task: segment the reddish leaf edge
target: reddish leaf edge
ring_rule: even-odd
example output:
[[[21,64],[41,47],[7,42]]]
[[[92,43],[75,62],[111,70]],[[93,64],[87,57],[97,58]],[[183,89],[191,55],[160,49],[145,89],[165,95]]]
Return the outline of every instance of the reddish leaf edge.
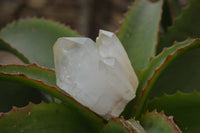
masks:
[[[200,92],[195,89],[194,89],[190,92],[182,92],[181,90],[177,90],[175,93],[171,94],[164,93],[162,96],[158,97],[154,97],[154,98],[149,101],[151,101],[155,99],[157,99],[155,100],[162,98],[160,97],[173,96],[178,94],[181,95],[190,95],[194,93],[198,93],[196,94],[200,95]]]
[[[78,35],[78,36],[82,36],[78,33],[78,30],[76,29],[72,29],[70,25],[65,25],[65,24],[60,22],[60,21],[55,20],[51,18],[45,18],[44,16],[40,17],[32,16],[34,17],[27,17],[14,20],[11,22],[6,24],[0,31],[1,32],[5,30],[7,30],[5,29],[15,24],[22,22],[22,23],[26,23],[28,21],[42,21],[50,23],[53,23],[57,25],[58,26],[65,28],[67,28]]]
[[[157,115],[160,115],[172,124],[174,128],[177,133],[182,133],[182,132],[179,127],[178,127],[174,121],[174,117],[173,116],[169,116],[165,115],[164,110],[160,111],[162,112],[157,112],[157,111],[155,108],[151,113],[148,109],[145,115],[148,114],[153,113]]]
[[[200,92],[195,89],[194,89],[192,90],[190,91],[192,92],[182,92],[181,90],[177,90],[176,92],[171,94],[163,93],[163,95],[158,97],[159,96],[156,96],[152,99],[147,102],[150,102],[154,100],[157,100],[163,97],[173,96],[178,94],[183,95],[190,95],[194,93],[196,93],[200,95]]]
[[[55,70],[53,69],[41,66],[37,65],[39,64],[33,63],[28,64],[21,65],[15,64],[0,64],[0,67],[11,67],[9,66],[16,67],[14,66],[18,67],[22,66],[23,67],[34,67],[39,68],[46,71],[50,71],[54,73],[55,73]]]
[[[81,104],[77,101],[71,96],[66,93],[65,93],[61,90],[53,86],[48,85],[43,82],[39,80],[30,78],[28,77],[24,74],[16,74],[18,73],[10,74],[2,72],[0,72],[0,80],[5,80],[13,82],[22,83],[32,87],[40,91],[42,91],[48,94],[61,100],[64,104],[68,104],[74,107],[85,111],[90,113],[90,115],[94,116],[99,119],[103,120],[104,119],[97,114],[91,110],[87,107]],[[27,65],[30,66],[32,65]]]
[[[141,94],[137,103],[135,107],[134,108],[135,112],[134,113],[134,117],[135,115],[136,119],[139,119],[141,115],[144,111],[145,106],[146,108],[146,104],[148,100],[149,99],[147,99],[152,86],[153,86],[156,81],[157,77],[159,77],[163,70],[175,59],[183,52],[183,53],[187,51],[193,49],[193,45],[198,42],[200,43],[200,39],[193,39],[193,41],[191,43],[181,47],[182,48],[179,48],[174,52],[166,57],[165,59],[160,66],[155,69],[153,74],[149,79],[148,77],[147,83],[143,89],[142,90]],[[170,46],[169,48],[165,48],[161,53],[161,54],[165,51],[171,48]],[[179,43],[175,41],[173,46],[172,47]],[[144,69],[142,71],[146,69],[151,64],[147,64],[149,65]],[[154,57],[151,60],[155,59],[158,56]],[[186,40],[187,41],[189,41],[190,38]],[[150,89],[147,88],[151,87],[150,88]],[[185,49],[186,51],[184,51]]]

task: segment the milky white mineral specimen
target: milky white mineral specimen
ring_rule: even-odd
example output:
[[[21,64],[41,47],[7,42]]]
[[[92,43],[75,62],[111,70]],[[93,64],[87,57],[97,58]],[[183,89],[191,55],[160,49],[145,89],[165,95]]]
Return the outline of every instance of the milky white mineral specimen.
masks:
[[[54,55],[57,85],[69,94],[75,99],[82,104],[86,106],[98,114],[102,116],[106,119],[113,117],[117,117],[123,110],[126,104],[135,97],[135,93],[138,85],[138,80],[129,60],[127,55],[123,47],[118,39],[114,33],[106,31],[100,30],[99,36],[95,42],[88,38],[78,37],[63,37],[58,39],[54,46]]]

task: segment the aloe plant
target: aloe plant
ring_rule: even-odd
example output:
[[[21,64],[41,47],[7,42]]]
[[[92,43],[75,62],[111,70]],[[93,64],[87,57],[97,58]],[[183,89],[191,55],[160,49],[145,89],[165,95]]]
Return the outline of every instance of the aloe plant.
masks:
[[[149,133],[160,133],[183,132],[190,133],[199,132],[200,128],[199,118],[200,104],[200,83],[199,85],[200,74],[199,69],[200,65],[199,60],[200,54],[199,50],[200,42],[198,38],[200,35],[200,19],[198,15],[200,8],[199,0],[190,0],[189,4],[182,10],[179,1],[174,2],[165,0],[136,0],[130,8],[117,34],[127,53],[131,63],[135,71],[139,81],[135,98],[127,104],[122,113],[117,117],[109,119],[105,119],[77,101],[71,96],[56,85],[56,76],[54,68],[53,49],[53,45],[59,37],[81,37],[78,33],[61,24],[43,19],[32,18],[19,20],[8,25],[0,31],[0,50],[13,54],[23,61],[25,65],[19,65],[15,64],[11,65],[4,64],[0,66],[0,83],[1,87],[0,100],[0,132],[4,133],[23,132],[29,133],[34,132],[56,132],[61,133],[65,132],[80,133],[85,132],[98,133]]]

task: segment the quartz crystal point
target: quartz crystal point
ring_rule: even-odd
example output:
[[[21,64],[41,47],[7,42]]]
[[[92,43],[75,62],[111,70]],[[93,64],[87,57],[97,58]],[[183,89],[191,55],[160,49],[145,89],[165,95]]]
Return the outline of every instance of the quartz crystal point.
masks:
[[[54,55],[56,75],[57,85],[62,89],[69,94],[80,103],[89,108],[106,119],[110,119],[112,117],[118,117],[125,107],[127,103],[135,97],[136,90],[138,85],[138,80],[136,75],[133,69],[126,53],[123,47],[118,39],[114,33],[106,31],[100,30],[99,37],[97,37],[96,43],[89,38],[77,37],[63,37],[58,39],[54,46]]]

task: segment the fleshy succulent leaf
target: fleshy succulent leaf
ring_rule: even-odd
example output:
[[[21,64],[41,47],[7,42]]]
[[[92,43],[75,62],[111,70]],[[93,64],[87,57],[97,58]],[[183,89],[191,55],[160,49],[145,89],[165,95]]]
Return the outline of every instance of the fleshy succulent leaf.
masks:
[[[164,94],[165,93],[174,93],[178,90],[176,89],[182,89],[180,90],[186,92],[190,92],[192,91],[190,87],[193,86],[198,89],[200,87],[197,80],[199,79],[198,76],[199,65],[198,61],[195,63],[192,57],[196,56],[197,59],[200,55],[198,57],[197,55],[200,53],[198,48],[200,47],[200,40],[198,39],[189,39],[189,40],[182,42],[176,44],[169,48],[164,50],[164,51],[154,58],[153,58],[149,64],[145,69],[140,72],[139,79],[139,83],[140,83],[136,94],[137,98],[130,102],[126,108],[124,115],[129,114],[134,114],[136,118],[137,119],[138,119],[145,108],[145,106],[150,94],[150,98],[156,96],[160,96]],[[194,68],[185,70],[185,66],[189,66],[187,65],[195,66]],[[195,73],[196,78],[194,79],[190,77],[194,77],[194,70],[196,74]],[[190,55],[188,59],[183,56],[187,56]],[[176,74],[176,70],[177,71],[181,74]],[[185,62],[186,58],[188,62],[186,64]],[[170,74],[169,72],[170,68],[172,70]],[[179,62],[180,64],[178,65],[177,64],[178,60]],[[181,64],[180,60],[183,62]],[[174,63],[176,64],[174,67]],[[181,59],[183,57],[182,61]],[[192,61],[192,63],[189,62]],[[174,71],[175,74],[173,74]],[[172,81],[174,82],[169,82]]]
[[[2,66],[2,68],[0,74],[0,81],[2,81],[10,83],[15,83],[29,87],[36,89],[59,99],[67,106],[70,108],[74,108],[80,113],[84,116],[91,120],[91,121],[98,122],[102,121],[103,120],[98,117],[91,111],[86,107],[83,106],[77,102],[70,96],[54,86],[55,84],[55,74],[53,71],[43,68],[39,67],[35,65],[30,65],[28,66]],[[14,70],[18,70],[17,72]]]
[[[6,43],[4,40],[0,39],[0,50],[6,51],[11,53],[18,57],[20,59],[25,63],[29,63],[29,60],[21,53],[15,49],[10,46],[10,44]]]
[[[13,108],[10,112],[6,113],[0,113],[0,132],[9,133],[15,132],[15,133],[19,132],[34,133],[39,132],[43,133],[50,132],[58,133],[69,132],[73,133],[77,132],[86,133],[90,133],[99,132],[103,125],[97,121],[90,121],[90,118],[87,118],[74,108],[70,108],[66,106],[62,103],[60,104],[53,102],[48,104],[43,102],[41,103],[36,105],[31,103],[27,106],[23,108],[19,108],[13,107]]]
[[[104,127],[101,132],[102,133],[130,133],[127,128],[126,128],[120,123],[116,121],[108,121],[110,122],[106,125]]]
[[[197,38],[200,37],[200,25],[199,27],[200,19],[199,15],[200,9],[200,7],[199,0],[190,0],[189,5],[183,10],[181,15],[176,19],[173,25],[173,26],[168,29],[168,32],[161,37],[159,43],[157,50],[157,53],[161,52],[164,47],[167,47],[172,45],[174,41],[182,41],[186,39],[187,39],[187,37]]]
[[[136,120],[132,118],[128,120],[124,120],[124,123],[135,133],[146,133],[145,129],[143,128],[139,122],[139,121]]]
[[[23,84],[24,83],[11,82],[4,78],[1,74],[6,74],[4,73],[11,74],[17,74],[22,76],[26,76],[24,74],[34,79],[36,79],[45,82],[46,84],[55,85],[55,73],[51,70],[50,70],[36,66],[38,65],[33,64],[29,65],[24,65],[26,66],[20,65],[0,65],[0,82],[1,86],[0,101],[0,112],[6,112],[10,110],[12,106],[22,107],[26,105],[31,101],[35,103],[39,103],[41,100],[42,99],[46,100],[46,99],[43,94],[42,94],[32,86]]]
[[[34,87],[24,85],[22,84],[10,82],[3,80],[2,81],[0,76],[0,87],[1,85],[0,94],[0,112],[8,112],[12,107],[13,106],[22,107],[26,105],[31,101],[35,103],[39,103],[40,102],[42,98],[41,93],[33,88]]]
[[[125,48],[128,54],[129,58],[136,73],[138,74],[138,70],[143,68],[148,64],[149,60],[150,57],[155,55],[155,49],[157,42],[159,26],[159,24],[161,17],[162,9],[162,5],[163,1],[161,0],[155,0],[157,1],[149,0],[136,0],[133,5],[130,9],[127,15],[125,20],[122,25],[119,32],[118,36]]]
[[[146,133],[146,132],[140,124],[139,122],[134,119],[126,120],[124,118],[120,118],[118,119],[110,120],[107,125],[103,128],[102,133]]]
[[[175,124],[172,116],[167,117],[164,113],[163,111],[159,113],[155,110],[152,112],[147,112],[142,116],[140,121],[141,121],[142,126],[144,127],[147,132],[148,133],[182,133],[178,126]]]
[[[200,114],[199,116],[200,108],[200,94],[199,92],[185,93],[178,92],[172,95],[164,95],[164,96],[159,98],[155,98],[148,103],[148,109],[150,110],[154,110],[155,108],[159,111],[164,110],[167,115],[173,115],[174,117],[174,119],[177,124],[184,133],[198,133],[200,129],[199,124]]]
[[[56,82],[56,80],[55,71],[53,70],[38,66],[39,65],[33,64],[30,64],[26,65],[0,65],[0,72],[2,72],[10,74],[23,74],[32,79],[40,80],[40,81],[44,82],[44,83],[52,86],[57,87]]]
[[[57,38],[65,36],[71,37],[72,36],[79,36],[78,34],[67,27],[64,26],[60,24],[42,19],[38,19],[32,18],[34,19],[23,19],[16,22],[14,22],[8,25],[0,31],[0,37],[10,44],[11,46],[24,54],[30,61],[30,62],[40,64],[38,65],[44,66],[50,68],[54,68],[53,51],[52,49],[53,45],[57,39]]]
[[[55,74],[53,71],[49,70],[39,67],[34,64],[30,65],[25,65],[27,66],[19,65],[0,65],[0,82],[1,86],[0,101],[0,112],[6,112],[10,110],[12,106],[22,107],[28,104],[29,101],[31,101],[35,103],[37,103],[41,101],[41,99],[47,100],[44,95],[45,94],[42,94],[32,86],[21,83],[15,82],[11,82],[5,78],[6,77],[2,75],[7,73],[8,75],[12,73],[13,74],[21,75],[22,76],[26,76],[23,74],[27,74],[27,76],[31,77],[31,78],[39,80],[51,85],[51,84],[55,83]]]

